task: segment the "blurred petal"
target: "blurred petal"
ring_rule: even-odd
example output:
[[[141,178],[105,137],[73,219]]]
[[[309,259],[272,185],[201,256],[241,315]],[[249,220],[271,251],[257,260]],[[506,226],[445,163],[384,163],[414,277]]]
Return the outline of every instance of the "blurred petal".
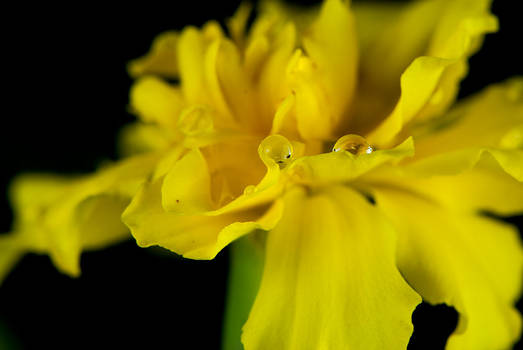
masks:
[[[454,306],[460,314],[458,326],[454,334],[449,338],[447,349],[468,349],[472,350],[509,348],[518,337],[521,329],[521,318],[514,306],[521,289],[523,273],[523,250],[517,231],[511,226],[488,218],[467,214],[457,214],[447,211],[424,198],[411,193],[383,187],[374,191],[378,207],[384,210],[400,233],[398,254],[400,270],[410,284],[428,301],[433,304],[444,303]]]
[[[494,158],[505,171],[519,181],[523,181],[523,110],[523,79],[516,78],[508,82],[490,87],[478,95],[471,98],[451,111],[446,119],[436,123],[430,123],[417,133],[421,134],[416,138],[416,157],[404,168],[406,172],[420,176],[435,175],[448,175],[457,174],[472,168],[480,160],[490,156]]]
[[[158,151],[167,149],[175,139],[174,134],[164,128],[160,128],[158,125],[148,124],[144,124],[140,122],[127,124],[119,131],[118,140],[118,152],[121,157],[128,157],[142,153]]]
[[[144,123],[153,123],[158,124],[168,129],[173,129],[177,122],[179,114],[184,105],[181,93],[178,88],[172,86],[157,78],[149,76],[140,79],[132,86],[130,94],[130,103],[131,107]]]
[[[0,286],[9,273],[16,265],[21,258],[22,258],[26,251],[24,247],[16,242],[17,237],[13,237],[18,233],[12,233],[8,234],[1,234],[0,237]]]
[[[412,331],[411,314],[421,299],[404,281],[395,266],[394,233],[384,220],[364,198],[346,187],[334,187],[310,195],[302,188],[294,188],[284,196],[285,212],[280,222],[268,235],[265,264],[261,286],[248,320],[243,329],[242,341],[246,350],[263,349],[361,349],[406,348]]]
[[[523,149],[523,95],[523,78],[517,77],[506,82],[494,85],[458,104],[454,109],[450,111],[447,117],[439,122],[429,123],[417,133],[421,133],[416,139],[416,159],[423,158],[436,154],[447,153],[462,149],[488,147],[507,149]]]
[[[1,249],[7,253],[2,263],[11,264],[25,252],[48,253],[58,270],[77,277],[80,273],[79,261],[82,250],[101,248],[129,237],[127,228],[121,223],[120,216],[132,196],[137,190],[142,181],[151,173],[158,157],[155,153],[141,156],[132,157],[114,165],[108,166],[89,176],[71,178],[40,174],[28,174],[20,176],[14,181],[10,189],[10,195],[15,217],[13,227],[13,233],[2,238]],[[6,265],[1,267],[6,274]]]
[[[401,77],[401,95],[393,111],[369,136],[372,143],[378,145],[385,145],[395,140],[406,125],[415,120],[419,121],[431,118],[444,112],[453,101],[458,91],[459,83],[467,71],[467,60],[479,47],[484,35],[497,30],[497,21],[489,12],[490,0],[459,0],[457,1],[445,1],[441,13],[433,12],[440,16],[438,20],[425,55],[415,59],[404,72]]]
[[[318,17],[304,34],[302,39],[304,50],[307,54],[302,56],[298,50],[288,69],[289,73],[290,85],[296,95],[296,113],[297,125],[302,137],[306,139],[331,139],[335,133],[334,129],[341,123],[351,101],[356,81],[356,72],[358,55],[357,44],[353,15],[349,10],[347,5],[338,0],[327,0],[323,4]]]
[[[360,30],[358,34],[364,36],[359,42],[362,47],[361,60],[361,71],[364,88],[375,90],[371,92],[375,97],[377,93],[390,100],[397,98],[399,94],[399,80],[401,75],[416,57],[423,55],[429,41],[442,14],[444,2],[440,1],[420,1],[408,3],[392,3],[384,2],[380,3],[364,2],[355,4],[356,22]]]
[[[247,23],[252,10],[252,6],[250,3],[243,1],[238,8],[232,17],[227,20],[227,27],[229,31],[231,37],[234,41],[239,47],[243,47],[244,42],[245,38]]]
[[[404,171],[405,169],[380,168],[360,179],[360,183],[367,183],[365,187],[385,184],[423,195],[442,206],[454,211],[472,213],[483,211],[505,216],[516,215],[523,213],[523,183],[506,173],[495,159],[489,156],[484,156],[472,167],[461,172],[446,175],[436,171],[425,173],[409,173]]]
[[[128,66],[128,70],[131,76],[136,77],[148,74],[153,74],[173,78],[178,78],[178,72],[177,53],[178,35],[176,32],[165,32],[165,33],[158,35],[154,41],[149,52],[143,57],[131,61]]]

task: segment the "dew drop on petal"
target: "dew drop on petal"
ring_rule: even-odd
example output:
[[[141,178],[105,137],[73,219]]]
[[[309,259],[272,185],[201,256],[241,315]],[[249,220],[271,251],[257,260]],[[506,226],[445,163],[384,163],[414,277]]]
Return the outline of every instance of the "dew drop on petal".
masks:
[[[261,142],[260,146],[261,156],[267,159],[269,159],[275,162],[282,168],[286,166],[292,159],[293,153],[293,148],[291,143],[284,137],[280,135],[270,135]]]
[[[245,187],[243,193],[245,195],[249,195],[255,192],[256,187],[253,185],[249,185]]]
[[[351,153],[356,155],[369,154],[373,152],[373,148],[362,136],[354,134],[343,135],[340,139],[339,138],[333,147],[332,151],[334,152],[347,151]]]
[[[195,136],[204,134],[212,131],[213,127],[213,122],[211,113],[205,108],[201,106],[191,106],[191,107],[184,109],[181,113],[178,120],[178,127],[180,131],[188,136]]]

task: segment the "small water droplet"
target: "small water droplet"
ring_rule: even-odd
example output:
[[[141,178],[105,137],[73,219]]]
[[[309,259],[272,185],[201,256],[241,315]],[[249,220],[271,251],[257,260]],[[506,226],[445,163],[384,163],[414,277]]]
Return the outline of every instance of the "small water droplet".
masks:
[[[273,161],[278,164],[280,168],[284,167],[292,160],[293,152],[293,147],[291,143],[284,137],[280,135],[271,135],[266,138],[260,143],[260,154],[262,158],[269,159]]]
[[[209,110],[202,106],[192,106],[183,110],[180,115],[178,121],[178,127],[181,132],[189,136],[195,136],[207,133],[212,131],[213,127],[213,123],[212,116]]]
[[[249,195],[255,192],[256,187],[253,185],[249,185],[245,187],[243,192],[245,196],[246,195]]]
[[[339,138],[333,147],[332,151],[334,152],[347,151],[351,153],[356,155],[369,154],[373,152],[373,147],[361,136],[354,134],[343,135],[340,139]]]

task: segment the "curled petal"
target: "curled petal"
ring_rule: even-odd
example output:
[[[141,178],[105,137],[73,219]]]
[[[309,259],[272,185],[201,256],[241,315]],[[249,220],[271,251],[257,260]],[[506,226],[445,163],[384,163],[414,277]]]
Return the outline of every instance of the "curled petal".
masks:
[[[190,214],[186,215],[165,211],[161,202],[161,194],[162,178],[150,183],[146,183],[135,197],[122,215],[122,220],[130,229],[138,244],[143,247],[158,245],[171,250],[178,254],[194,259],[213,259],[221,249],[234,240],[257,229],[270,230],[277,222],[281,214],[281,204],[277,203],[269,207],[250,209],[219,215]]]
[[[0,262],[3,276],[21,256],[27,252],[48,253],[56,267],[61,271],[72,276],[78,276],[80,272],[79,260],[81,252],[88,249],[98,249],[129,237],[128,231],[119,218],[124,209],[142,182],[151,172],[158,158],[158,154],[147,154],[142,156],[132,157],[114,165],[104,167],[94,174],[89,176],[69,178],[40,174],[28,174],[18,177],[9,190],[15,216],[12,233],[2,237],[0,243],[2,254],[6,251],[6,255]]]

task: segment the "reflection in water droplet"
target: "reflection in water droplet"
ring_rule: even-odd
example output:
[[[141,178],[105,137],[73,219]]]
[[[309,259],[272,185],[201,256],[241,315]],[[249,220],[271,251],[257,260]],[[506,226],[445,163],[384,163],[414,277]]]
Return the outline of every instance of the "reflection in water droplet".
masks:
[[[373,147],[361,136],[354,134],[347,134],[349,135],[342,136],[335,144],[332,150],[334,152],[347,151],[351,153],[356,155],[369,154],[373,152]]]
[[[249,195],[255,192],[256,187],[253,185],[250,185],[246,186],[243,192],[245,195]]]
[[[282,168],[286,166],[291,160],[293,155],[293,148],[291,143],[284,137],[280,135],[270,135],[261,142],[260,146],[261,156],[267,159],[270,159],[278,164]]]
[[[213,130],[213,122],[211,113],[207,109],[202,106],[191,106],[191,107],[184,109],[181,113],[178,120],[178,127],[180,131],[188,136],[195,136],[207,133]]]

